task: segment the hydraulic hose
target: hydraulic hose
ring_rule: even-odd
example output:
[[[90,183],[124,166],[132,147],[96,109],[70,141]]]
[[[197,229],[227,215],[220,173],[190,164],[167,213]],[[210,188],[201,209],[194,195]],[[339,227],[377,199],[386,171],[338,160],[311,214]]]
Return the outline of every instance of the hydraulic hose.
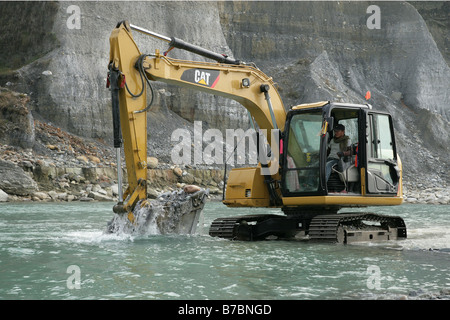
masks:
[[[146,75],[143,65],[143,62],[146,57],[150,55],[147,54],[144,54],[140,55],[136,62],[135,66],[139,73],[141,81],[141,85],[142,87],[141,92],[137,94],[133,94],[129,89],[125,81],[125,87],[127,91],[131,96],[135,98],[139,97],[143,94],[145,90],[145,86],[144,79],[145,79],[150,89],[151,93],[151,98],[150,102],[145,108],[140,110],[134,111],[134,113],[140,113],[145,112],[149,110],[153,103],[154,97],[154,91],[152,86],[149,80]]]

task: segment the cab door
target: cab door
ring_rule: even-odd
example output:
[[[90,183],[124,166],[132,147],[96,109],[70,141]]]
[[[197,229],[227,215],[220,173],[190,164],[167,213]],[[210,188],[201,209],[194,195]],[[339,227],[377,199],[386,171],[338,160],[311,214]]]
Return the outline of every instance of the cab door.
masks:
[[[385,113],[368,112],[366,119],[366,189],[368,194],[396,194],[398,190],[400,178],[393,125],[392,119],[390,115]]]
[[[288,197],[319,195],[323,195],[324,189],[320,179],[321,175],[321,163],[320,159],[323,159],[323,142],[325,139],[321,133],[324,124],[323,121],[322,109],[316,109],[312,108],[299,111],[289,114],[285,129],[284,142],[282,180],[282,190],[283,196]]]

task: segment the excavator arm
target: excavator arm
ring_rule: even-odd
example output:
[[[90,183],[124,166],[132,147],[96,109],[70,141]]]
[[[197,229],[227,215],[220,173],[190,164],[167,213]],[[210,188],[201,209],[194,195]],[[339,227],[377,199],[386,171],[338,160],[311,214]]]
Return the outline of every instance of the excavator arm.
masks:
[[[125,21],[118,24],[110,36],[110,49],[109,78],[118,83],[111,84],[112,98],[118,100],[118,104],[113,101],[113,119],[115,128],[122,128],[121,132],[115,130],[115,148],[120,148],[117,142],[121,133],[123,138],[128,178],[128,188],[123,196],[123,200],[130,196],[128,203],[119,203],[115,210],[119,212],[132,210],[137,201],[146,198],[146,189],[147,123],[146,110],[147,106],[146,93],[147,80],[163,82],[193,89],[233,99],[243,105],[250,113],[258,125],[260,129],[265,129],[267,141],[271,144],[271,129],[283,130],[286,118],[285,108],[272,79],[255,67],[243,63],[189,44],[174,38],[168,38],[138,27],[130,25]],[[169,46],[176,47],[193,52],[219,62],[201,62],[173,59],[161,54],[158,49],[154,54],[142,54],[132,36],[132,29],[169,42]]]
[[[119,195],[119,202],[114,208],[114,212],[118,213],[131,212],[139,200],[146,199],[147,195],[146,183],[147,173],[147,135],[146,131],[147,125],[147,116],[145,110],[147,103],[145,83],[141,73],[134,68],[140,53],[137,46],[127,33],[122,32],[124,31],[121,23],[112,32],[110,39],[110,60],[107,86],[111,88],[114,137],[114,145],[117,156]],[[128,189],[122,194],[121,179],[122,175],[120,151],[123,143],[128,179]],[[134,219],[130,215],[130,220]]]

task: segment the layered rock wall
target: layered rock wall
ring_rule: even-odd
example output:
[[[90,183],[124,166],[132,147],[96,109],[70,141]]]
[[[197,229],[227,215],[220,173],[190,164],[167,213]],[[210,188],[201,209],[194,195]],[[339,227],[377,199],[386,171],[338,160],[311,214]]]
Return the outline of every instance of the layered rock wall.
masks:
[[[404,163],[406,180],[433,179],[442,184],[448,180],[449,160],[450,70],[448,64],[449,4],[445,2],[422,3],[392,2],[294,1],[290,2],[250,1],[189,2],[185,1],[135,1],[113,2],[104,1],[18,2],[2,2],[0,13],[2,24],[0,55],[0,86],[7,86],[30,97],[29,108],[34,118],[87,139],[96,139],[112,145],[110,94],[105,87],[109,50],[109,35],[118,21],[125,20],[167,36],[175,36],[188,42],[256,64],[276,81],[286,106],[319,100],[330,100],[363,103],[365,92],[370,89],[374,108],[391,112],[395,116],[399,150]],[[249,128],[246,110],[234,101],[197,92],[157,83],[155,104],[149,114],[149,152],[166,162],[170,161],[170,133],[178,127],[191,128],[194,120],[202,121],[204,128]],[[156,49],[167,50],[167,44],[135,33],[135,38],[142,52],[152,53]],[[367,9],[374,4],[381,10],[379,28],[368,28],[367,24],[373,13]],[[171,50],[170,57],[199,60],[205,59],[180,50]],[[72,5],[79,9],[79,25],[74,27]]]

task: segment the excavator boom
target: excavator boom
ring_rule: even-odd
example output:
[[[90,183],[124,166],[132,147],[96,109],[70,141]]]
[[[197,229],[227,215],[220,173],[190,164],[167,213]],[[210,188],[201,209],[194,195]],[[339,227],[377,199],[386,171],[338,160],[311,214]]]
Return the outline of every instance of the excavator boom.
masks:
[[[286,113],[281,99],[277,91],[273,89],[274,85],[273,80],[262,72],[254,67],[245,65],[226,65],[218,63],[199,62],[173,59],[161,55],[157,52],[154,56],[148,56],[145,60],[144,68],[149,79],[155,81],[159,81],[210,93],[232,99],[243,105],[251,114],[261,129],[265,129],[269,131],[277,128],[281,130],[284,128]],[[272,110],[275,122],[273,122],[271,112],[264,94],[266,91],[272,93],[271,97]]]

